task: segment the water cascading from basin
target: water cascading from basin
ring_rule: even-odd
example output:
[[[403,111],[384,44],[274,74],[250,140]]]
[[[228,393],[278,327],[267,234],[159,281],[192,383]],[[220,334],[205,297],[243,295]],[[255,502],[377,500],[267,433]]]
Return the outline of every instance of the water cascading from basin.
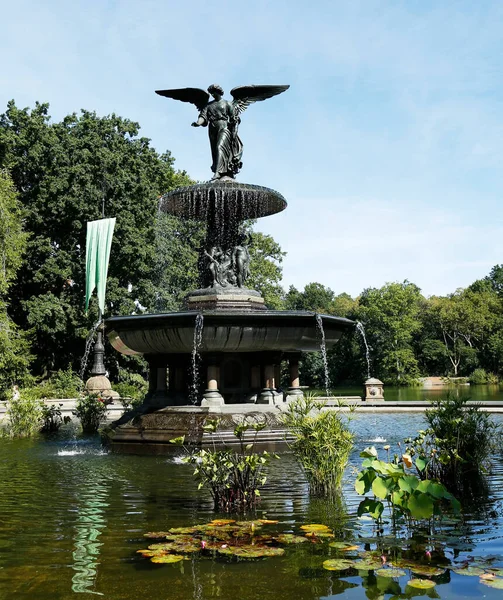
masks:
[[[202,341],[204,322],[204,317],[202,313],[197,313],[195,320],[193,342],[193,346],[191,356],[191,379],[190,402],[194,405],[198,403],[199,385],[199,370],[200,356],[199,351],[202,345]]]
[[[363,324],[357,320],[356,325],[356,329],[360,335],[363,341],[365,348],[365,352],[367,367],[367,380],[371,378],[371,365],[370,352],[370,348],[367,341],[365,332]]]
[[[318,330],[320,334],[320,350],[321,352],[324,370],[325,388],[326,395],[327,397],[331,396],[331,389],[330,391],[331,384],[329,374],[328,361],[326,345],[326,340],[322,317],[320,314],[316,313],[315,317]]]

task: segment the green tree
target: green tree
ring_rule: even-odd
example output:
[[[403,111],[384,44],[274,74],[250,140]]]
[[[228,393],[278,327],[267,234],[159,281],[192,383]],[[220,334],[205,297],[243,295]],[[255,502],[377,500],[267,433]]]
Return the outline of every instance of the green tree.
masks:
[[[5,398],[10,387],[15,383],[21,383],[26,379],[30,360],[29,343],[27,336],[17,328],[10,318],[7,311],[9,300],[9,288],[21,264],[27,237],[22,228],[22,210],[13,183],[6,171],[0,170],[0,398]]]
[[[303,291],[299,292],[294,286],[290,286],[289,290],[286,295],[285,300],[286,308],[292,310],[304,310],[327,314],[332,313],[332,304],[334,300],[334,291],[317,282],[313,282],[306,285]]]
[[[251,241],[249,249],[250,255],[250,277],[246,284],[247,287],[258,290],[262,295],[268,308],[273,309],[282,309],[284,292],[280,284],[282,276],[282,270],[281,263],[286,253],[282,251],[280,245],[274,240],[272,236],[258,232],[251,231]]]
[[[421,329],[420,309],[423,298],[419,289],[415,284],[405,281],[401,283],[388,283],[379,289],[371,288],[364,290],[359,300],[359,319],[363,322],[371,351],[375,375],[387,382],[404,385],[419,376],[418,363],[413,350],[413,343],[414,335]]]
[[[6,113],[0,117],[0,165],[9,168],[25,211],[25,227],[30,234],[24,262],[11,289],[11,315],[20,328],[33,330],[37,373],[43,373],[71,363],[75,364],[83,354],[83,341],[90,324],[97,317],[94,304],[87,319],[83,312],[86,222],[106,216],[117,216],[117,221],[111,255],[108,281],[106,314],[130,314],[142,306],[150,309],[156,301],[155,272],[156,261],[155,226],[159,194],[189,181],[185,173],[175,172],[170,154],[159,155],[145,138],[138,137],[139,125],[115,115],[100,117],[89,111],[70,115],[59,123],[51,123],[47,105],[39,104],[32,110],[18,108],[10,101]]]
[[[501,305],[497,294],[494,290],[482,289],[478,291],[468,288],[459,290],[445,297],[433,297],[429,299],[429,310],[431,320],[437,327],[451,365],[453,374],[457,376],[462,373],[467,374],[478,365],[477,352],[486,345],[498,319],[498,315],[501,311]]]

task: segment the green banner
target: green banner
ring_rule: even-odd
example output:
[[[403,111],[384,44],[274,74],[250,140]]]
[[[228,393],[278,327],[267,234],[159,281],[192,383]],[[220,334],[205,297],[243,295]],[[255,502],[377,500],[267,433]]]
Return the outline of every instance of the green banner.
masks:
[[[104,312],[106,283],[109,260],[113,234],[116,218],[110,218],[89,222],[87,224],[86,257],[86,299],[85,306],[87,311],[93,290],[97,287],[98,304],[102,315]]]

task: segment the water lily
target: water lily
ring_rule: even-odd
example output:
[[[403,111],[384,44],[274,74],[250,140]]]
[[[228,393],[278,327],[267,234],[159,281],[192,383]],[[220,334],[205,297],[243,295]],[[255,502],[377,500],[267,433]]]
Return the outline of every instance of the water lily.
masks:
[[[413,464],[412,461],[411,456],[408,454],[403,454],[402,457],[402,459],[406,467],[411,468]]]

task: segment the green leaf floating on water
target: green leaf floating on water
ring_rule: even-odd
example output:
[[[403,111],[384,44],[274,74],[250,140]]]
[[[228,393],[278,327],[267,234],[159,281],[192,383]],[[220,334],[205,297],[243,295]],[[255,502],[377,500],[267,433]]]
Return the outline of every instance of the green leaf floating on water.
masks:
[[[398,578],[403,576],[406,574],[403,570],[396,568],[380,568],[376,570],[375,571],[375,575],[382,576],[380,577],[394,578]]]
[[[148,532],[144,534],[144,537],[155,539],[162,539],[174,534],[170,534],[170,532],[165,532],[161,531],[159,532]]]
[[[177,541],[155,544],[149,546],[149,550],[155,551],[166,552],[190,553],[197,552],[201,550],[201,542],[195,539],[189,542],[185,541],[177,542]]]
[[[467,566],[459,568],[453,569],[452,570],[453,572],[459,575],[470,576],[479,576],[485,573],[485,569],[480,567],[472,566]]]
[[[338,541],[334,541],[329,544],[329,548],[330,547],[341,550],[342,551],[348,551],[357,550],[359,547],[355,545],[350,544],[346,542]]]
[[[305,531],[312,533],[332,533],[331,529],[327,526],[322,524],[305,524],[307,525],[302,525],[300,528]]]
[[[174,534],[192,534],[197,532],[198,531],[198,527],[194,526],[190,527],[183,527],[173,528],[169,529],[169,533]]]
[[[431,589],[436,586],[435,582],[427,579],[412,579],[407,582],[407,586],[417,589],[425,590],[430,589]]]
[[[162,564],[175,563],[184,560],[184,556],[180,555],[165,554],[163,555],[157,556],[152,558],[150,562],[157,563],[164,563]]]
[[[217,553],[224,555],[250,559],[256,558],[280,556],[284,554],[284,548],[263,547],[252,545],[244,545],[242,546],[228,546],[224,548],[219,548]]]
[[[479,581],[480,583],[489,587],[497,589],[502,589],[503,591],[503,578],[497,577],[498,578],[490,579],[480,579]]]
[[[439,576],[445,573],[446,570],[447,569],[432,565],[425,565],[417,564],[415,565],[411,563],[409,567],[413,573],[416,573],[421,575],[430,576]]]
[[[350,560],[346,559],[331,559],[323,561],[323,568],[327,570],[336,571],[342,571],[346,570],[355,566],[355,561]]]
[[[276,541],[283,544],[296,544],[306,542],[309,540],[305,537],[287,533],[285,534],[281,534],[272,538],[272,540]]]
[[[382,567],[382,563],[380,559],[367,558],[360,560],[354,562],[354,567],[360,571],[374,571],[379,569]]]

